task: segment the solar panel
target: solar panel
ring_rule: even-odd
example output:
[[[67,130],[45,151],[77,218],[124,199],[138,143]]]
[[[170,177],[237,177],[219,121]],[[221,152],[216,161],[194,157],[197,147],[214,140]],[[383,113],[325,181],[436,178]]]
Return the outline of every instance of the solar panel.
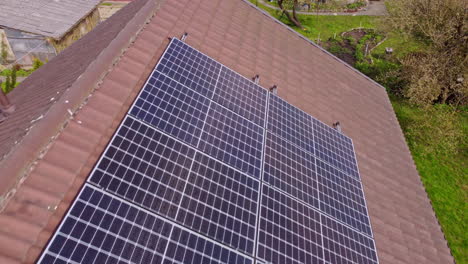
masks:
[[[371,227],[351,139],[321,122],[179,40],[173,38],[166,50],[92,171],[86,183],[41,256],[39,263],[254,263],[262,264],[329,263],[378,263]]]
[[[180,209],[177,216],[177,220],[188,227],[243,252],[253,254],[254,246],[256,218],[257,202],[259,194],[259,181],[245,175],[213,159],[197,152],[184,194]]]
[[[347,224],[369,235],[372,235],[369,218],[368,217],[365,200],[360,182],[354,178],[349,176],[335,168],[317,159],[317,172],[319,185],[320,201],[320,209],[326,213]]]
[[[222,67],[216,90],[213,99],[216,102],[263,127],[265,124],[265,116],[267,96],[267,91],[244,77],[232,71],[225,67]]]
[[[260,174],[263,144],[263,128],[258,126],[244,118],[226,109],[215,103],[212,103],[207,118],[204,131],[200,140],[199,148],[204,152],[232,166],[259,179]]]
[[[251,258],[240,255],[233,251],[219,245],[185,229],[175,226],[168,221],[156,215],[150,213],[90,185],[86,184],[70,209],[38,263],[160,263],[211,263],[215,264],[228,263],[243,263],[248,264],[253,263]]]
[[[168,217],[175,218],[177,210],[179,204],[195,151],[146,124],[127,115],[92,174],[89,181],[113,193],[152,211]]]
[[[315,150],[316,156],[353,177],[359,178],[357,167],[357,163],[354,154],[354,149],[351,140],[338,131],[327,126],[314,118],[314,128]]]
[[[323,243],[325,251],[324,257],[327,262],[332,263],[342,263],[346,264],[350,263],[374,264],[378,263],[374,242],[372,239],[326,216],[321,216],[322,222]]]
[[[155,70],[147,82],[132,108],[130,109],[129,114],[135,117],[184,142],[196,146],[200,135],[209,105],[209,99],[180,84]]]
[[[312,118],[304,112],[288,103],[276,95],[270,94],[269,101],[268,122],[267,127],[271,132],[284,138],[312,153],[314,153]]]
[[[181,227],[174,225],[170,242],[167,248],[165,259],[165,264],[181,264],[179,263],[188,264],[197,263],[220,264],[252,264],[253,262],[252,258],[247,257],[211,241],[207,240],[200,236],[182,229]]]
[[[320,217],[319,213],[294,199],[270,187],[263,185],[262,192],[258,243],[257,256],[268,263],[323,263],[323,254]]]
[[[315,165],[315,159],[310,153],[279,137],[269,132],[268,131],[266,142],[264,170],[263,181],[303,201],[316,208],[319,208],[319,198]]]
[[[169,46],[156,68],[157,71],[163,74],[193,90],[209,98],[212,98],[218,76],[221,69],[221,64],[208,57],[177,39],[173,38]]]

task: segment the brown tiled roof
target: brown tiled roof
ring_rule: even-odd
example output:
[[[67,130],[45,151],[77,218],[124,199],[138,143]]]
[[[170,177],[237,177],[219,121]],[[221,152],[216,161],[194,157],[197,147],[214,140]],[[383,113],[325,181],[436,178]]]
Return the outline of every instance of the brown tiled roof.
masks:
[[[147,77],[168,43],[168,38],[188,32],[187,43],[247,77],[260,74],[260,84],[265,88],[277,83],[280,96],[319,119],[329,124],[338,120],[342,123],[344,133],[353,138],[380,260],[384,264],[407,263],[454,263],[415,167],[385,90],[340,61],[309,42],[246,2],[239,0],[174,0],[160,1],[136,0],[34,74],[14,94],[20,116],[9,122],[10,126],[26,126],[40,113],[45,115],[3,161],[0,168],[2,181],[16,182],[21,178],[21,183],[0,216],[0,263],[33,262],[48,240]],[[45,102],[55,95],[57,90],[62,95],[53,106]],[[68,108],[73,112],[73,120],[67,113]],[[142,23],[154,13],[147,25]],[[38,106],[49,109],[36,112]],[[1,190],[10,190],[14,183]],[[34,166],[25,172],[32,161]]]

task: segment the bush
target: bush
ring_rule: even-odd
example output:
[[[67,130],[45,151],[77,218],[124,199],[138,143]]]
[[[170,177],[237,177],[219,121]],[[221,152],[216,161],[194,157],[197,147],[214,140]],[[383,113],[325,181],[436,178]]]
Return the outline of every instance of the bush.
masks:
[[[38,58],[34,58],[33,63],[33,71],[34,71],[38,69],[45,63],[43,62]]]
[[[375,63],[371,64],[365,61],[357,62],[354,67],[371,78],[385,87],[388,91],[398,95],[402,95],[403,91],[403,87],[405,87],[405,82],[401,79],[400,75],[401,65],[390,61],[378,59],[373,58]]]
[[[352,10],[357,9],[366,5],[367,4],[363,1],[359,1],[357,2],[351,3],[346,5],[346,9]]]
[[[29,71],[22,69],[18,69],[16,75],[19,77],[25,77],[29,76],[32,72],[33,71]],[[10,69],[6,69],[0,72],[0,76],[8,76],[12,74],[12,70]]]
[[[11,78],[9,74],[6,78],[4,92],[7,93],[11,91]]]

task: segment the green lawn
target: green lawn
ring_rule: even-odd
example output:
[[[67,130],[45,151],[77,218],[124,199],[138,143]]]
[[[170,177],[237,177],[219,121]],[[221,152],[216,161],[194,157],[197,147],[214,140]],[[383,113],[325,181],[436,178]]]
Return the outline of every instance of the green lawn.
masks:
[[[320,41],[325,41],[336,36],[339,36],[342,32],[350,30],[354,28],[374,28],[376,18],[368,16],[330,16],[320,15],[316,16],[312,15],[303,15],[299,17],[302,24],[307,30],[303,30],[296,27],[295,26],[295,30],[300,33],[312,40],[318,43],[317,39],[320,39]]]
[[[259,3],[258,6],[263,9],[282,22],[290,26],[301,34],[316,42],[319,37],[321,41],[325,41],[345,31],[360,27],[367,28],[374,28],[377,18],[369,16],[339,16],[317,15],[298,15],[299,19],[306,30],[299,29],[290,23],[285,16],[281,16],[281,13],[277,10],[272,9]],[[249,0],[254,4],[257,2],[254,0]]]
[[[406,100],[390,96],[396,113],[410,149],[414,160],[435,212],[441,225],[453,255],[457,263],[468,264],[468,231],[467,227],[468,195],[468,109],[455,111],[446,106],[438,106],[425,109],[410,105]],[[314,16],[300,15],[299,19],[307,30],[305,31],[291,25],[284,16],[280,20],[284,23],[290,25],[298,32],[316,42],[319,36],[322,41],[356,27],[375,28],[378,18],[363,16]],[[380,57],[385,51],[385,47],[393,47],[395,56],[400,57],[410,52],[422,49],[425,45],[414,40],[409,40],[397,33],[389,33],[386,41],[373,51],[373,56]],[[258,5],[276,18],[280,18],[280,13],[264,6]],[[251,0],[255,4],[255,0]]]
[[[380,45],[376,47],[373,51],[373,55],[383,55],[385,52],[385,47],[393,47],[394,53],[397,57],[401,57],[409,53],[421,50],[424,46],[424,44],[413,39],[407,38],[402,35],[397,33],[392,32],[388,34],[388,35],[386,40]]]

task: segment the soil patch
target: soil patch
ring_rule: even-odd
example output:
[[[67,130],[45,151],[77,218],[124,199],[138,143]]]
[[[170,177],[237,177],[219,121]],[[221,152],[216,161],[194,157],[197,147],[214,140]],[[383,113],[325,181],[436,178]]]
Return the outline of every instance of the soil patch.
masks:
[[[358,62],[367,61],[369,62],[369,56],[367,56],[372,48],[376,46],[383,36],[377,34],[374,30],[370,29],[355,29],[350,31],[342,33],[341,36],[334,39],[330,39],[323,43],[324,48],[342,60],[349,64],[353,66]]]

